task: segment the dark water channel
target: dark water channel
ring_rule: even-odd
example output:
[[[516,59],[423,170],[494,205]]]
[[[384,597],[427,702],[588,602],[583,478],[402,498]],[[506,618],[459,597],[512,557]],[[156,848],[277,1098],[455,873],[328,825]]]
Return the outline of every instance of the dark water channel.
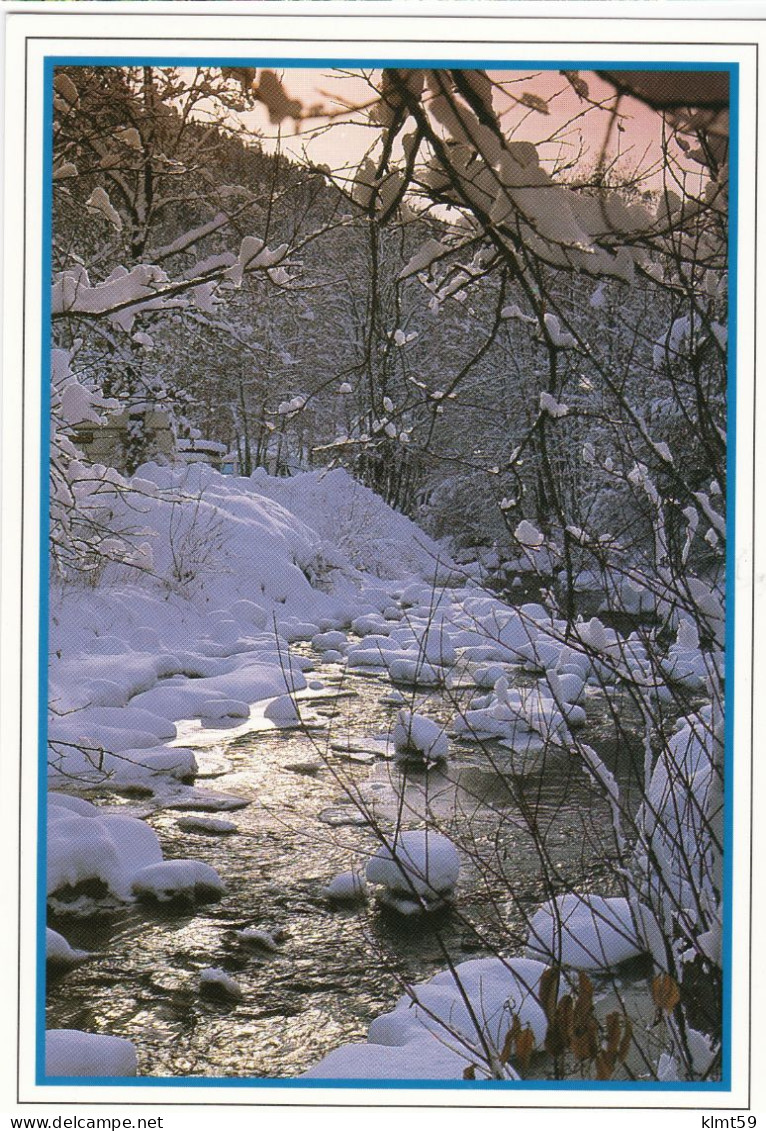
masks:
[[[311,678],[321,680],[327,690],[303,701],[301,711],[317,725],[308,732],[283,729],[225,737],[199,756],[204,790],[236,795],[250,804],[233,813],[212,814],[236,821],[238,833],[223,836],[181,830],[177,821],[188,814],[104,795],[96,800],[144,816],[159,834],[166,858],[194,857],[215,867],[228,887],[222,901],[191,908],[140,905],[85,920],[59,916],[49,922],[74,945],[97,953],[77,969],[49,977],[47,1026],[117,1034],[135,1041],[141,1075],[289,1077],[299,1074],[341,1042],[364,1039],[371,1018],[392,1008],[404,981],[421,982],[445,966],[445,948],[456,963],[478,954],[522,952],[526,935],[524,913],[565,886],[611,895],[613,853],[607,809],[576,765],[563,753],[544,775],[519,781],[503,773],[503,752],[496,746],[454,742],[446,770],[404,771],[384,756],[338,749],[390,731],[398,706],[385,701],[392,689],[384,675],[347,671],[317,659]],[[378,845],[369,818],[389,836],[396,827],[422,827],[425,820],[454,839],[461,849],[462,868],[455,907],[427,919],[402,919],[371,901],[361,908],[332,906],[322,890],[335,874],[361,864]],[[455,699],[467,702],[469,689],[415,695],[402,689],[408,703],[445,722],[455,717]],[[221,967],[241,985],[239,1001],[215,1001],[199,994],[199,972],[206,967]],[[276,939],[276,950],[240,940],[235,932],[245,927],[266,931]]]

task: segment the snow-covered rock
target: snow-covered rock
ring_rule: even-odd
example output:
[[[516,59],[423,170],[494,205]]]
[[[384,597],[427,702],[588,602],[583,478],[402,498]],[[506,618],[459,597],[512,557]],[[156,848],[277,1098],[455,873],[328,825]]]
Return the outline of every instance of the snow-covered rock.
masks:
[[[387,666],[390,678],[395,683],[418,687],[431,687],[444,685],[446,676],[445,669],[435,665],[424,657],[402,651],[384,656],[384,662]]]
[[[131,1077],[137,1075],[137,1060],[135,1047],[131,1041],[115,1036],[89,1033],[71,1029],[54,1029],[46,1031],[46,1077]]]
[[[151,899],[161,902],[168,902],[178,900],[203,902],[218,899],[225,893],[225,886],[216,871],[211,866],[195,860],[173,859],[150,865],[137,872],[131,884],[132,891],[138,898]]]
[[[67,967],[76,965],[90,957],[90,952],[73,948],[61,934],[48,927],[46,931],[46,962],[53,966]]]
[[[530,925],[526,952],[533,958],[539,958],[548,963],[584,969],[604,969],[612,967],[642,952],[643,946],[628,903],[624,898],[604,898],[594,895],[567,893],[542,905],[533,916]]]
[[[364,877],[357,872],[351,870],[336,875],[327,885],[324,889],[324,896],[332,902],[343,903],[353,903],[364,902],[367,897],[367,888]]]
[[[201,970],[199,977],[200,992],[207,996],[227,1000],[238,1000],[242,998],[243,992],[239,983],[222,969],[215,967],[208,967]]]
[[[395,758],[396,762],[405,763],[413,762],[428,765],[446,760],[449,750],[449,742],[446,732],[435,721],[403,707],[399,712],[393,731]]]
[[[263,712],[264,717],[278,727],[292,727],[300,725],[300,717],[294,699],[288,695],[284,695],[275,699],[266,706]]]
[[[47,882],[49,900],[66,902],[77,895],[78,888],[91,882],[88,897],[98,899],[100,895],[126,902],[130,900],[133,881],[142,870],[159,864],[163,857],[158,836],[148,824],[135,818],[112,814],[102,815],[94,806],[92,813],[83,814],[74,811],[68,803],[61,804],[57,795],[52,795],[49,804]],[[93,885],[100,885],[103,891],[99,892]]]
[[[276,952],[280,949],[278,940],[274,934],[263,929],[250,927],[239,930],[235,932],[235,937],[242,943],[252,947],[266,950],[272,952]]]
[[[448,838],[429,830],[416,830],[397,834],[390,845],[382,845],[367,863],[366,872],[367,881],[382,887],[379,897],[381,901],[403,914],[412,914],[437,908],[452,899],[460,870],[460,861],[456,848]]]

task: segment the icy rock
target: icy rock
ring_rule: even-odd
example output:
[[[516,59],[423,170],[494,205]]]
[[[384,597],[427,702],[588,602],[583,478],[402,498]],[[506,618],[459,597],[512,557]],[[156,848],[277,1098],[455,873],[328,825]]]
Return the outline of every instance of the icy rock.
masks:
[[[241,942],[249,946],[266,950],[272,952],[278,952],[280,949],[278,941],[273,934],[265,930],[256,928],[246,928],[235,932],[235,937]]]
[[[323,893],[330,901],[340,903],[353,903],[364,902],[367,897],[367,887],[363,876],[353,871],[346,871],[335,876],[325,888]]]
[[[178,828],[187,831],[211,835],[226,835],[238,832],[238,826],[233,822],[222,819],[197,816],[180,817],[177,822]]]
[[[320,811],[317,819],[334,828],[347,827],[361,827],[369,824],[369,817],[352,803],[328,807]]]
[[[158,902],[183,901],[203,902],[220,899],[225,891],[225,887],[217,872],[210,866],[199,861],[184,859],[175,859],[151,865],[140,870],[132,882],[132,891],[138,898],[151,899]]]
[[[422,715],[416,714],[406,708],[399,710],[398,718],[393,731],[395,761],[402,763],[413,762],[432,764],[446,760],[449,750],[447,734],[436,722]]]
[[[455,846],[443,835],[425,829],[400,833],[390,846],[382,845],[368,862],[365,875],[369,882],[382,885],[381,901],[404,914],[411,914],[434,909],[451,899],[459,876],[460,860]]]
[[[233,978],[220,968],[209,967],[201,970],[199,978],[200,993],[206,996],[226,1000],[238,1000],[242,998],[243,994],[241,987]]]
[[[220,811],[224,812],[241,809],[250,805],[250,801],[244,798],[222,793],[205,791],[197,788],[190,788],[182,795],[165,801],[164,808],[171,810],[195,810],[216,812]]]
[[[90,957],[90,952],[72,948],[65,938],[59,933],[50,928],[46,928],[46,962],[53,966],[67,967],[76,965]]]
[[[532,958],[541,958],[545,961],[581,969],[607,969],[641,953],[643,948],[639,939],[628,902],[622,898],[604,898],[597,896],[568,893],[542,905],[531,919],[526,951]]]
[[[109,1035],[94,1034],[72,1029],[53,1029],[46,1032],[46,1076],[51,1077],[129,1077],[137,1075],[137,1061],[135,1047],[129,1040]]]

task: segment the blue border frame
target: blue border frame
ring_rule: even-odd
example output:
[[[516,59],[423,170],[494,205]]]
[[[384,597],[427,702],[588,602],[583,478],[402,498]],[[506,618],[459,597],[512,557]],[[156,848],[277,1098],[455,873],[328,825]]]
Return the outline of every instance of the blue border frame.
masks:
[[[146,56],[48,56],[44,58],[43,173],[42,374],[51,371],[51,297],[52,243],[53,79],[56,66],[228,66],[233,63],[286,68],[317,69],[335,67],[377,69],[387,66],[517,70],[553,70],[716,71],[729,73],[731,132],[729,158],[730,217],[728,239],[729,300],[727,324],[729,343],[727,383],[727,525],[725,669],[724,840],[724,916],[722,950],[723,982],[722,1080],[706,1082],[616,1081],[481,1081],[349,1079],[150,1077],[51,1077],[45,1075],[46,902],[47,748],[49,580],[48,539],[42,536],[49,526],[50,381],[42,380],[41,427],[39,690],[38,717],[40,794],[38,801],[37,887],[36,1086],[142,1087],[350,1089],[535,1092],[706,1093],[731,1091],[731,1068],[733,821],[732,774],[733,749],[735,552],[737,291],[739,170],[739,63],[640,62],[501,60],[398,60],[219,57]]]

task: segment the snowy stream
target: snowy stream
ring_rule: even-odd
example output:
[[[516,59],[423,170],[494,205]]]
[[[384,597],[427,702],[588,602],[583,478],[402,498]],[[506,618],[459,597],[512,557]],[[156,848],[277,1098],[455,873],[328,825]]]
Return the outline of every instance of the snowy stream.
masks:
[[[490,765],[504,765],[500,747],[455,739],[446,769],[404,770],[391,760],[383,742],[370,744],[371,735],[386,738],[400,705],[390,701],[392,686],[385,674],[328,664],[306,644],[297,646],[315,665],[310,678],[324,687],[298,694],[305,728],[219,731],[179,727],[179,742],[198,746],[199,788],[240,798],[244,806],[229,812],[197,812],[234,821],[238,831],[225,835],[185,830],[178,823],[192,814],[103,792],[96,801],[148,820],[160,836],[166,858],[192,856],[215,867],[228,888],[221,902],[184,907],[137,905],[85,919],[58,915],[48,921],[74,945],[97,953],[90,961],[61,975],[49,975],[47,1026],[105,1032],[130,1038],[139,1050],[139,1075],[295,1077],[343,1041],[364,1040],[371,1019],[392,1007],[404,982],[420,982],[445,966],[445,948],[455,962],[479,954],[523,952],[527,925],[509,897],[531,911],[551,894],[542,874],[534,836],[542,837],[560,885],[610,894],[609,815],[575,766],[561,761],[545,776],[504,780]],[[396,828],[421,828],[426,818],[461,845],[462,869],[454,908],[426,917],[406,919],[380,908],[372,897],[366,905],[332,906],[323,889],[336,873],[362,866],[378,844],[367,817],[389,834]],[[401,689],[407,704],[446,724],[475,688],[459,687],[423,694]],[[206,967],[223,968],[243,989],[240,1000],[219,1000],[200,994],[199,973]],[[235,933],[249,927],[266,933],[261,941],[244,941]],[[614,767],[615,754],[604,741],[599,752]],[[598,741],[597,703],[588,732]],[[471,860],[474,854],[485,862],[479,871]]]

